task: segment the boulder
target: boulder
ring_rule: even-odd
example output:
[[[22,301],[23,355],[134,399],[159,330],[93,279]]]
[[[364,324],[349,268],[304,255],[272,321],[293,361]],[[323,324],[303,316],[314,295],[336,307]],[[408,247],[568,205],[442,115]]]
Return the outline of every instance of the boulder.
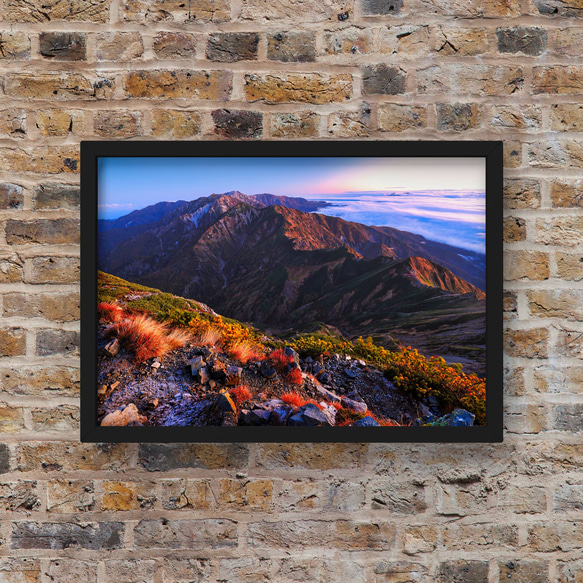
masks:
[[[286,347],[284,350],[284,354],[289,357],[291,356],[294,363],[298,365],[299,367],[300,362],[300,358],[298,353],[293,349],[290,347]]]
[[[359,413],[366,413],[368,409],[366,403],[359,401],[343,396],[341,400],[341,403],[343,407],[347,408]]]
[[[376,420],[369,416],[367,416],[361,419],[360,419],[353,423],[352,427],[373,427],[380,426],[380,425]]]
[[[139,414],[136,404],[130,403],[122,410],[117,410],[105,416],[101,422],[101,426],[141,426],[146,422],[147,418]]]
[[[272,409],[270,413],[270,425],[284,426],[288,424],[288,420],[293,410],[291,407],[283,405],[277,406]]]
[[[447,426],[455,427],[468,426],[473,426],[475,418],[475,415],[464,409],[457,408],[452,411],[454,412],[444,417],[448,417],[447,422]]]
[[[215,380],[220,383],[224,383],[226,379],[226,367],[221,361],[215,360],[206,367],[210,374],[211,378]]]
[[[266,361],[262,361],[260,368],[260,372],[263,377],[267,379],[272,379],[276,377],[276,372],[274,368]]]
[[[321,363],[317,362],[312,364],[312,374],[316,377],[318,378],[320,376],[325,372],[325,368],[324,367]]]
[[[341,401],[341,397],[337,395],[333,392],[323,387],[319,383],[315,383],[315,387],[319,394],[329,402],[333,402],[340,403]]]
[[[210,376],[207,368],[205,366],[204,368],[200,368],[198,371],[199,379],[201,384],[205,384],[209,382],[210,380]]]
[[[192,358],[187,362],[187,365],[189,365],[193,368],[198,369],[202,367],[206,366],[206,364],[203,359],[202,356],[196,356]]]
[[[269,423],[271,412],[267,410],[261,409],[255,409],[250,411],[246,410],[241,411],[238,420],[238,425],[249,425],[253,426],[264,425],[270,424]]]
[[[107,343],[100,351],[102,355],[114,357],[118,354],[120,347],[119,339],[115,338]]]
[[[241,382],[241,377],[243,370],[241,367],[236,366],[232,365],[226,369],[225,384],[228,386],[238,386]]]
[[[306,425],[311,426],[315,426],[332,425],[328,415],[322,411],[314,404],[308,403],[301,408],[301,414],[304,419]]]
[[[215,409],[227,413],[236,413],[237,409],[236,406],[228,392],[224,392],[219,394],[215,402]]]

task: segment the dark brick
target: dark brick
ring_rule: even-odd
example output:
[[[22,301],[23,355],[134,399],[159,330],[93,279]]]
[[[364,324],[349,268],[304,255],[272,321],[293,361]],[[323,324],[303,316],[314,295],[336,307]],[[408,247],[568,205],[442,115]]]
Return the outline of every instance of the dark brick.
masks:
[[[0,210],[17,209],[22,208],[24,199],[22,187],[11,183],[2,183],[0,186]]]
[[[511,28],[497,28],[496,33],[498,50],[502,53],[522,53],[526,55],[535,56],[541,55],[546,49],[547,43],[547,33],[545,29],[534,27],[515,27]]]
[[[237,547],[237,522],[232,520],[220,519],[194,520],[168,520],[163,518],[154,520],[143,520],[133,529],[136,548],[191,549],[200,550],[205,549],[228,548]]]
[[[212,61],[227,62],[234,62],[246,60],[253,60],[257,59],[257,49],[259,38],[258,33],[214,33],[209,36],[206,52],[206,58]]]
[[[140,464],[148,471],[165,471],[180,468],[229,469],[247,467],[249,453],[247,446],[238,444],[191,444],[187,445],[181,444],[141,444],[139,451]]]
[[[61,354],[64,355],[78,355],[79,351],[80,336],[78,332],[74,331],[45,329],[37,331],[36,344],[36,353],[40,356],[48,356]]]
[[[6,239],[8,244],[18,245],[29,244],[78,244],[80,239],[80,223],[78,219],[41,219],[43,220],[25,221],[10,220],[6,222]]]
[[[516,561],[507,561],[499,563],[500,581],[508,581],[512,583],[549,583],[548,570],[549,566],[547,561],[518,560]]]
[[[86,59],[86,38],[85,34],[77,33],[54,32],[50,33],[41,33],[39,38],[40,42],[39,52],[43,56],[61,61],[78,61]]]
[[[582,15],[581,5],[578,0],[534,0],[534,5],[540,14],[561,17],[576,17]]]
[[[80,206],[80,191],[79,186],[63,184],[44,184],[35,187],[33,191],[34,205],[36,209],[54,209],[58,208],[73,209],[78,209]]]
[[[556,405],[554,412],[554,429],[563,431],[567,431],[575,433],[583,430],[583,404],[579,403],[575,404],[566,404]]]
[[[267,36],[267,57],[269,60],[285,62],[312,62],[316,60],[315,33],[309,32],[279,32]]]
[[[399,15],[403,4],[403,0],[362,0],[362,11],[364,15]]]
[[[6,473],[10,471],[10,451],[7,443],[0,443],[0,473]]]
[[[60,550],[70,548],[80,548],[96,550],[111,550],[121,548],[124,525],[120,522],[104,522],[82,525],[68,522],[58,523],[21,522],[12,524],[12,534],[11,549],[47,549]]]
[[[363,93],[367,95],[379,94],[390,95],[400,94],[405,92],[405,72],[401,69],[397,67],[390,67],[383,64],[365,67],[363,70]]]
[[[170,32],[161,32],[154,38],[153,49],[159,59],[189,58],[196,58],[196,36],[191,34]]]
[[[441,563],[438,567],[435,582],[438,583],[488,583],[488,561],[473,561],[459,560],[457,561],[448,561]]]
[[[78,283],[80,276],[80,261],[78,257],[35,257],[30,261],[31,265],[30,278],[27,278],[27,282],[36,284],[51,283]]]
[[[473,128],[479,125],[479,110],[477,104],[467,103],[436,103],[437,123],[437,130],[454,131],[458,132]]]
[[[212,111],[212,116],[215,126],[215,133],[225,138],[234,139],[261,138],[263,130],[263,117],[261,113],[252,111],[236,111],[224,109],[220,109]]]

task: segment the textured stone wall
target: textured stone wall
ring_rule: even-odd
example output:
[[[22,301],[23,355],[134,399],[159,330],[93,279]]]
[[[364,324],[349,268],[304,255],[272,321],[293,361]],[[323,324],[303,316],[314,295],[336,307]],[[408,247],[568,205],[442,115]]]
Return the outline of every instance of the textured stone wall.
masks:
[[[0,428],[0,581],[84,583],[291,582],[550,582],[583,581],[583,284],[583,19],[581,0],[4,0],[0,4]],[[105,445],[79,444],[79,140],[88,138],[151,139],[503,139],[505,143],[505,334],[505,443],[498,445]]]

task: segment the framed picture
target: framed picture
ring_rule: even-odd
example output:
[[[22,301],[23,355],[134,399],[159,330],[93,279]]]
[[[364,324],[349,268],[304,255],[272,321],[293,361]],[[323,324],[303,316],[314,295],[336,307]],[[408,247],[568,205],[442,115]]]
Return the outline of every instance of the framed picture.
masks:
[[[82,230],[82,391],[81,440],[109,442],[493,442],[502,440],[502,142],[317,141],[285,142],[102,142],[81,144]]]

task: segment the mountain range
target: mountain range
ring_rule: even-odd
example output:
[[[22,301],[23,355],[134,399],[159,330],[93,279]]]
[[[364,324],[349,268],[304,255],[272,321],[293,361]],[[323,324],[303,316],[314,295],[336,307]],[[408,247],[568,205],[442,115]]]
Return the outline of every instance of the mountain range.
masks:
[[[419,235],[388,227],[369,226],[313,212],[330,203],[266,194],[250,196],[233,191],[189,201],[161,202],[112,221],[99,220],[98,266],[100,270],[131,281],[204,302],[220,313],[230,317],[279,330],[312,331],[321,326],[332,327],[347,337],[370,336],[386,344],[394,339],[440,353],[481,352],[485,332],[485,256],[426,239]]]

